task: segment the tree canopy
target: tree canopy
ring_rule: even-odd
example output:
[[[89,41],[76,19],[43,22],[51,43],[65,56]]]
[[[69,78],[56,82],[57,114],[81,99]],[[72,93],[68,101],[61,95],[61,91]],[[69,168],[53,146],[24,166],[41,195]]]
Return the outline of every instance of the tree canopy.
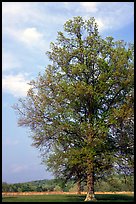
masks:
[[[80,173],[79,177],[86,178],[88,187],[86,200],[94,199],[94,178],[100,175],[102,170],[105,172],[109,169],[114,169],[120,159],[123,169],[124,161],[127,155],[128,160],[125,161],[125,165],[128,166],[129,160],[133,161],[133,89],[133,73],[134,75],[133,62],[134,52],[132,44],[128,44],[123,41],[114,41],[113,37],[106,37],[104,40],[99,34],[97,26],[94,17],[88,20],[84,20],[79,16],[67,21],[64,25],[64,32],[59,32],[55,43],[51,43],[50,48],[47,54],[52,63],[46,67],[44,74],[39,74],[36,80],[32,80],[30,83],[31,86],[25,99],[20,99],[18,104],[13,107],[19,114],[18,125],[30,128],[32,133],[33,145],[41,150],[44,157],[48,154],[49,158],[53,157],[56,164],[54,167],[61,172],[71,175],[75,175],[75,170]]]

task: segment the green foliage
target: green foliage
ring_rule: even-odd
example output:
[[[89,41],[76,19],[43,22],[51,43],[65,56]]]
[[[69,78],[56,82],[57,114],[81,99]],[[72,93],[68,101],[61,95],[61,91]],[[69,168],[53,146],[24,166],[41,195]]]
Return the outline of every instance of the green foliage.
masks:
[[[61,187],[57,185],[56,187],[55,185],[54,191],[62,192],[60,191],[62,191]]]
[[[4,182],[2,184],[2,192],[29,192],[36,191],[34,192],[59,191],[70,192],[75,190],[76,192],[77,190],[77,184],[74,180],[70,179],[66,182],[65,181],[65,177],[64,179],[60,179],[42,180],[34,181],[30,182],[22,183],[9,184]],[[106,180],[105,178],[103,178],[97,179],[95,182],[95,191],[108,191],[106,192],[115,191],[129,191],[133,192],[134,190],[134,176],[130,176],[122,175],[121,174],[119,175],[107,176]],[[86,182],[82,181],[81,184],[81,190],[83,191],[87,191],[86,184]]]
[[[133,122],[130,126],[130,121],[133,121],[133,99],[134,71],[134,50],[133,45],[128,44],[123,41],[116,41],[111,37],[102,39],[98,31],[97,25],[94,18],[87,20],[83,20],[82,17],[75,17],[71,20],[67,21],[64,25],[64,33],[58,31],[58,36],[55,43],[51,43],[50,50],[46,53],[53,64],[47,66],[44,74],[37,77],[37,79],[30,82],[31,87],[25,99],[20,99],[19,103],[14,107],[19,114],[18,124],[21,126],[29,127],[32,133],[33,145],[37,148],[41,150],[43,161],[47,163],[49,169],[53,171],[54,175],[64,176],[66,178],[72,177],[77,181],[79,178],[83,180],[88,178],[89,173],[93,170],[93,175],[97,178],[108,175],[110,172],[114,172],[116,167],[127,174],[133,167],[133,135],[132,130]],[[129,140],[131,140],[131,148],[130,145]],[[127,169],[123,170],[125,165]]]
[[[77,184],[74,184],[69,190],[69,192],[77,192],[78,191],[77,186]]]
[[[8,192],[9,190],[9,184],[5,183],[7,182],[2,182],[2,192]]]

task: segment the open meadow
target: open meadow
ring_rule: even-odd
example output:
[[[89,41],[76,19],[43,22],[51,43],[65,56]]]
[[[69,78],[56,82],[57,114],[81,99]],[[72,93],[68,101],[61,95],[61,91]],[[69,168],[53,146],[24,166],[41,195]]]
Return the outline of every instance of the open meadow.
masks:
[[[11,195],[3,196],[2,198],[2,202],[84,202],[84,200],[86,196],[85,194],[78,195],[76,194],[54,194],[36,195],[19,195],[15,194],[17,195]],[[96,195],[97,202],[134,202],[134,194],[132,193],[112,193],[96,193],[95,197]]]

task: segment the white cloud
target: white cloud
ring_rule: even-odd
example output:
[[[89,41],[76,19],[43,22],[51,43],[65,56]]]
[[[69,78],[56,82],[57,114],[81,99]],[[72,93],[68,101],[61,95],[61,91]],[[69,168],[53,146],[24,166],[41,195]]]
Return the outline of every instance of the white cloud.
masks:
[[[99,6],[100,2],[80,2],[80,5],[84,8],[86,12],[93,12],[91,13],[95,12],[94,13],[98,11],[98,4]]]
[[[43,26],[44,21],[48,19],[44,17],[44,12],[41,11],[42,7],[41,8],[42,3],[36,2],[3,2],[2,7],[2,18],[3,22],[2,23],[2,30],[3,40],[5,43],[4,39],[6,39],[6,37],[10,38],[16,42],[16,41],[20,41],[22,42],[30,48],[37,47],[41,48],[44,46],[45,48],[45,43],[43,39],[43,35],[39,28],[42,23]]]
[[[7,75],[3,76],[2,82],[2,86],[3,92],[11,94],[16,97],[21,97],[26,96],[27,92],[30,87],[30,85],[28,85],[29,80],[26,79],[26,75],[20,74],[16,74],[18,75]]]
[[[94,16],[98,25],[99,31],[116,30],[117,30],[126,26],[134,21],[134,6],[133,2],[80,2],[80,5],[85,14],[85,18],[89,18],[90,16]]]
[[[19,31],[18,39],[19,39],[23,42],[29,46],[35,46],[33,45],[38,46],[39,46],[40,43],[40,46],[43,40],[43,34],[38,31],[35,27],[31,27],[33,28],[26,28],[25,30]]]
[[[43,49],[47,43],[44,39],[44,37],[43,33],[39,32],[37,28],[35,27],[28,27],[24,29],[18,29],[14,27],[15,28],[6,28],[6,32],[8,32],[8,36],[9,35],[16,41],[22,42],[26,47],[27,45],[27,48],[38,48]],[[20,46],[21,48],[21,45]]]
[[[30,21],[33,22],[37,21],[41,19],[40,10],[39,13],[37,8],[39,3],[37,2],[2,2],[2,11],[3,21],[5,24],[9,24],[9,26],[13,26],[14,25],[18,26],[20,25],[21,27],[21,23]],[[9,23],[8,19],[9,21],[10,19],[10,25]]]
[[[42,36],[42,34],[38,32],[36,28],[26,28],[28,29],[24,30],[22,37],[24,41],[26,41],[28,44],[31,40],[32,42],[35,41],[39,41],[39,40]]]
[[[98,19],[99,24],[100,22],[100,26],[103,30],[110,29],[117,29],[124,26],[132,21],[134,13],[134,6],[133,2],[73,2],[63,2],[55,3],[55,6],[64,5],[64,8],[67,9],[68,13],[64,14],[63,12],[58,14],[59,13],[53,12],[49,12],[50,7],[47,7],[51,5],[54,6],[54,2],[3,2],[2,7],[3,5],[2,15],[3,13],[3,30],[10,28],[15,29],[15,31],[19,29],[20,31],[25,29],[26,24],[33,27],[46,26],[48,25],[51,29],[50,24],[53,28],[53,25],[63,23],[67,18],[67,14],[69,14],[69,7],[70,8],[74,7],[76,3],[76,7],[75,12],[73,15],[77,15],[88,16],[88,17],[93,16]]]
[[[60,3],[52,2],[3,2],[2,7],[2,11],[3,29],[5,32],[5,28],[9,28],[7,27],[20,29],[23,28],[23,29],[27,26],[25,25],[30,25],[38,27],[47,27],[47,25],[53,28],[54,27],[53,24],[55,25],[65,21],[64,19],[67,19],[67,16],[62,14],[64,13],[63,12],[61,13],[52,12],[52,7],[58,6],[62,4],[67,5],[69,5],[69,2],[58,2]]]
[[[22,8],[26,8],[25,9],[28,7],[26,3],[23,3],[23,4],[19,2],[2,2],[3,14],[7,15],[11,14],[9,15],[13,15],[24,14],[22,12]]]
[[[3,52],[2,55],[2,70],[4,71],[8,71],[12,69],[19,68],[21,67],[21,63],[20,62],[18,58],[17,60],[17,56],[16,58],[12,53],[8,52]]]

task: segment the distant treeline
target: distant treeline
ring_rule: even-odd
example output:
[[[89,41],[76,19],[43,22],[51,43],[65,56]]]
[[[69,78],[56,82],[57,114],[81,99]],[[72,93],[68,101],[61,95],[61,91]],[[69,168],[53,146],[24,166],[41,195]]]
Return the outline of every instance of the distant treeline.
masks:
[[[9,184],[5,182],[2,183],[2,192],[31,192],[35,191],[36,192],[51,191],[55,191],[72,192],[77,191],[77,184],[72,180],[67,181],[67,182],[63,179],[52,179],[50,180],[40,180],[22,183]],[[119,176],[113,176],[106,179],[99,179],[99,180],[95,182],[95,191],[134,191],[134,177],[132,176],[125,176],[121,175]],[[81,191],[85,191],[87,190],[86,183],[82,182],[81,185]]]

